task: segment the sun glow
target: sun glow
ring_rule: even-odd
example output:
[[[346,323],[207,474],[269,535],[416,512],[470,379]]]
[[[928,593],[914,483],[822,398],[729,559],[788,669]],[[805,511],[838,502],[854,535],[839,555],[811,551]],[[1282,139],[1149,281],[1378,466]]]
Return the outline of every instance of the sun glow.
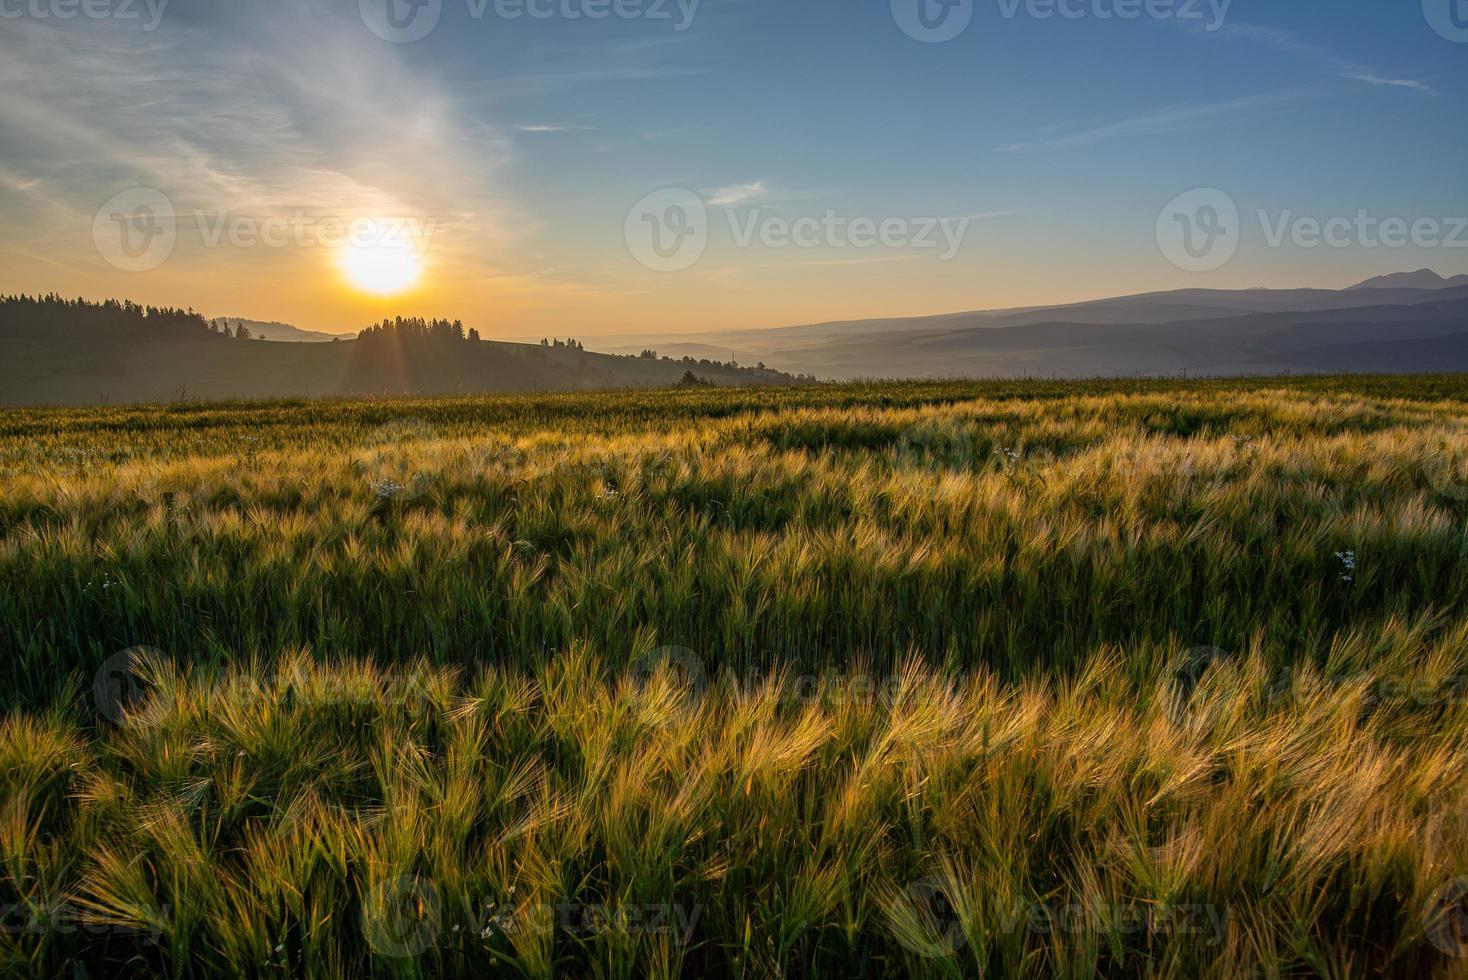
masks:
[[[422,275],[423,267],[421,256],[402,236],[382,234],[363,237],[347,243],[341,248],[338,261],[342,272],[347,281],[362,291],[378,295],[393,295],[406,291],[416,284]]]

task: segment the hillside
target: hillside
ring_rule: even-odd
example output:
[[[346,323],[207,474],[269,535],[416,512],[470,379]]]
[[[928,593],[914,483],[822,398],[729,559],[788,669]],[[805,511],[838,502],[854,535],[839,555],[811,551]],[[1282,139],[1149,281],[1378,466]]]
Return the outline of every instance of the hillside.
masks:
[[[241,324],[246,327],[251,337],[268,341],[310,343],[324,343],[354,339],[355,333],[337,334],[305,329],[289,324],[276,321],[263,321],[239,317],[224,317],[210,320],[211,324],[225,324],[236,330]]]
[[[110,404],[184,400],[394,394],[399,395],[592,390],[675,385],[691,372],[702,381],[721,386],[795,383],[797,379],[773,370],[747,369],[699,359],[682,360],[601,354],[566,344],[544,346],[481,341],[471,333],[446,342],[426,336],[371,342],[291,343],[239,339],[216,332],[208,321],[194,313],[114,302],[95,304],[52,297],[40,300],[11,296],[0,300],[0,404]],[[425,321],[401,320],[388,324],[389,332]]]

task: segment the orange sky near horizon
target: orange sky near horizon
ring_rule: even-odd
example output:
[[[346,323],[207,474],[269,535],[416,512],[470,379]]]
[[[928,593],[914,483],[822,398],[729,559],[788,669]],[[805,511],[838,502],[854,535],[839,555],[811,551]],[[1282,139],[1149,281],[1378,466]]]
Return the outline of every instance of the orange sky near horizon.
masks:
[[[78,295],[91,299],[124,298],[147,304],[188,306],[206,315],[281,322],[331,333],[350,333],[388,316],[419,316],[461,319],[487,337],[673,335],[855,319],[935,315],[972,310],[1051,305],[1164,289],[1316,286],[1336,289],[1392,268],[1327,266],[1302,282],[1297,269],[1259,268],[1242,261],[1227,277],[1190,275],[1116,252],[1102,260],[1075,253],[1067,263],[1041,268],[997,256],[1004,246],[974,239],[967,254],[952,263],[931,257],[873,256],[871,261],[762,254],[711,254],[692,269],[669,275],[645,270],[623,255],[600,261],[589,255],[582,280],[557,281],[430,249],[418,282],[391,295],[374,295],[346,280],[335,252],[324,248],[180,250],[159,268],[135,274],[111,268],[90,245],[48,256],[0,246],[0,292]]]

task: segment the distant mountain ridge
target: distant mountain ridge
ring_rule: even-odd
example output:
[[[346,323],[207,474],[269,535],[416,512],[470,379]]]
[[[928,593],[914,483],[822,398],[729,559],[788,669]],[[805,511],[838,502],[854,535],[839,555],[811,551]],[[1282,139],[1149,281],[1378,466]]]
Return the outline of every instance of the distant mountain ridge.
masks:
[[[1378,288],[1441,289],[1468,286],[1468,275],[1462,275],[1451,278],[1444,278],[1432,269],[1421,269],[1414,272],[1407,272],[1384,275],[1370,279],[1349,288],[1350,291]]]
[[[300,328],[289,324],[273,321],[260,321],[242,317],[228,317],[216,318],[230,325],[232,329],[237,329],[239,325],[244,325],[253,338],[277,342],[320,343],[351,340],[357,336],[355,332],[336,334]]]
[[[1349,336],[1360,359],[1351,370],[1369,371],[1375,367],[1362,344],[1395,342],[1422,339],[1422,330],[1442,335],[1468,330],[1468,316],[1462,304],[1412,312],[1416,306],[1468,299],[1468,275],[1447,279],[1428,270],[1428,275],[1382,276],[1346,289],[1189,289],[1141,294],[1053,306],[860,321],[842,321],[748,331],[723,331],[680,338],[631,338],[608,345],[615,352],[640,343],[677,356],[687,350],[731,350],[740,361],[760,361],[785,369],[831,379],[914,377],[1098,377],[1167,374],[1265,374],[1308,370],[1309,358],[1293,343],[1277,349],[1269,340],[1292,314],[1306,335],[1323,347]],[[1450,357],[1445,361],[1423,349],[1405,361],[1413,371],[1468,370],[1468,365]],[[1345,354],[1333,350],[1329,358],[1337,371]],[[1402,287],[1402,282],[1430,283],[1432,288]]]

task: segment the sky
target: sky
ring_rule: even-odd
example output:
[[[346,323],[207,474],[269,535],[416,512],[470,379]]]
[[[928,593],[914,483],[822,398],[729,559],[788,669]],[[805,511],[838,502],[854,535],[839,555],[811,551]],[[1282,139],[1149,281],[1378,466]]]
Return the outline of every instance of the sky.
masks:
[[[1377,274],[1431,267],[1446,275],[1468,273],[1468,0],[502,0],[0,0],[0,292],[109,296],[344,333],[394,314],[457,317],[489,338],[679,333],[1037,305],[1170,288],[1340,287]]]

